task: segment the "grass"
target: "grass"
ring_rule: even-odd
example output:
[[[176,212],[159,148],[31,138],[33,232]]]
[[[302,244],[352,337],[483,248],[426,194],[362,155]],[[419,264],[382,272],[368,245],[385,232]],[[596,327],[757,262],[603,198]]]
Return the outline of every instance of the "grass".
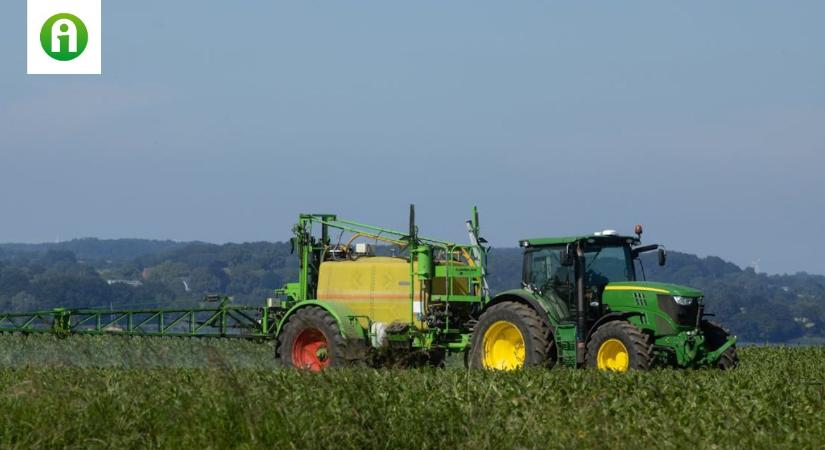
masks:
[[[644,373],[613,374],[584,370],[555,369],[499,373],[453,369],[386,370],[356,369],[313,374],[276,369],[270,345],[241,341],[74,337],[61,341],[48,337],[0,336],[0,446],[10,448],[279,448],[612,448],[816,448],[825,443],[825,408],[823,378],[825,347],[751,347],[741,350],[742,366],[734,372],[658,370]]]

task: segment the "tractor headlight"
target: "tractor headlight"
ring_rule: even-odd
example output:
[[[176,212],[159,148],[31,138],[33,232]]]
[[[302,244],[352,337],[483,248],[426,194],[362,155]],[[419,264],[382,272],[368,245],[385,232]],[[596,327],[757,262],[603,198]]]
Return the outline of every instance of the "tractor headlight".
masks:
[[[687,306],[691,304],[693,302],[694,298],[690,297],[677,296],[673,296],[673,298],[676,302],[678,304],[682,306]]]

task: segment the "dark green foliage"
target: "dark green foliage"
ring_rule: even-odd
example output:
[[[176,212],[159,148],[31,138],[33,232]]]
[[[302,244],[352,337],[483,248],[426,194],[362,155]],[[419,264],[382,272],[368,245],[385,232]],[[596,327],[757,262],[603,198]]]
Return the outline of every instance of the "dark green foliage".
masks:
[[[99,264],[126,262],[140,256],[180,248],[189,244],[170,241],[161,241],[141,239],[127,239],[105,240],[93,238],[84,238],[64,242],[44,244],[0,244],[0,258],[9,258],[21,255],[37,255],[45,253],[51,250],[69,252],[74,254],[78,259]]]
[[[17,293],[28,290],[30,286],[30,274],[25,270],[18,267],[7,267],[3,268],[0,268],[0,292],[7,293]]]
[[[5,259],[0,266],[0,309],[17,311],[69,307],[74,308],[91,307],[116,308],[193,306],[200,302],[206,293],[232,294],[236,303],[260,304],[285,282],[297,277],[297,264],[290,256],[288,243],[252,243],[219,245],[200,243],[178,243],[134,240],[102,241],[85,239],[58,244],[3,244]],[[88,259],[78,258],[65,248],[75,248],[86,253]],[[115,256],[114,260],[103,260],[108,256]],[[134,257],[125,261],[126,254]]]
[[[0,448],[333,448],[337,449],[398,448],[819,448],[825,438],[821,413],[825,408],[825,389],[821,368],[825,362],[825,348],[750,347],[742,350],[742,365],[734,371],[667,369],[619,374],[557,368],[501,373],[459,369],[409,370],[335,370],[320,374],[273,369],[269,362],[253,365],[253,360],[272,361],[269,346],[237,341],[94,338],[69,339],[0,337]],[[65,360],[52,365],[41,358],[27,367],[9,367],[6,349],[58,355],[78,347],[75,357],[99,362],[126,357],[133,359],[121,364],[80,364]],[[146,368],[140,356],[165,363]]]

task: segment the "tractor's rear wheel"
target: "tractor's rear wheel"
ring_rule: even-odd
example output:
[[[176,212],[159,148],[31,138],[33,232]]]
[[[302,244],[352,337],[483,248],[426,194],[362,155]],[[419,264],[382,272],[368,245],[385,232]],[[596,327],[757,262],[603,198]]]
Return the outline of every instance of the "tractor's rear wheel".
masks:
[[[279,338],[279,355],[284,366],[294,368],[318,372],[330,367],[338,367],[347,365],[350,361],[347,354],[347,341],[341,334],[340,329],[334,317],[321,308],[312,306],[299,310],[292,315],[284,326]]]
[[[700,322],[700,327],[705,338],[705,344],[708,351],[714,351],[721,347],[727,340],[730,334],[727,330],[720,325],[714,322],[704,320]],[[716,364],[716,368],[724,370],[728,370],[736,368],[739,364],[739,359],[735,345],[733,345],[723,352]]]
[[[651,367],[652,359],[652,346],[648,337],[636,327],[625,321],[611,321],[600,326],[591,336],[587,345],[586,360],[586,366],[608,371],[625,372],[630,369],[647,370]]]
[[[494,305],[482,314],[473,331],[470,358],[470,367],[499,370],[513,370],[525,367],[549,365],[550,356],[554,349],[552,335],[548,325],[531,307],[515,302],[504,302]]]

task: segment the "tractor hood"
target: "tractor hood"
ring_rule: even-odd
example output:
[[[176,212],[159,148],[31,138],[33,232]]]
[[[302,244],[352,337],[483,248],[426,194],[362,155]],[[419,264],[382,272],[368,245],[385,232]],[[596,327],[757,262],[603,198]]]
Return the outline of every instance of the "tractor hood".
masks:
[[[610,283],[605,287],[605,291],[645,291],[678,296],[691,297],[699,297],[703,296],[703,292],[699,290],[692,288],[675,284],[654,282],[640,282],[620,282]]]

